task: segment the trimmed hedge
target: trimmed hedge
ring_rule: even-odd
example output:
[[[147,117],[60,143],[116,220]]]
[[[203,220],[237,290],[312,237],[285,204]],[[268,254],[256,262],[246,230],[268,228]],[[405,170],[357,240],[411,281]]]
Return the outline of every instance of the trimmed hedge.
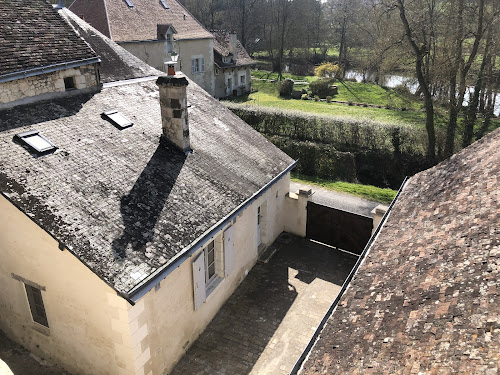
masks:
[[[310,114],[292,111],[284,111],[267,108],[257,108],[229,103],[225,104],[237,115],[289,155],[299,161],[297,171],[303,174],[327,179],[354,182],[398,189],[405,176],[414,174],[436,164],[426,157],[427,141],[426,131],[409,125],[385,124],[369,120],[360,120]],[[443,143],[444,135],[438,134],[438,146]]]

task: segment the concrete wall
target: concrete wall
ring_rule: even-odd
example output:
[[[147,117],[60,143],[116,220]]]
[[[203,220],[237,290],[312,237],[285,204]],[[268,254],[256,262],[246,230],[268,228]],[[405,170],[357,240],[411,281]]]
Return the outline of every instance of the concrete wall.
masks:
[[[285,204],[285,209],[286,213],[284,222],[285,226],[285,231],[302,237],[306,237],[307,217],[307,202],[311,199],[313,192],[301,191],[287,193]]]
[[[75,89],[83,89],[98,86],[98,81],[96,71],[96,65],[90,65],[53,72],[2,83],[0,83],[0,103],[7,103],[28,97],[31,97],[48,93],[61,92],[65,92],[64,78],[69,77],[74,77]]]
[[[234,224],[234,268],[230,275],[223,279],[197,311],[194,307],[192,262],[202,250],[192,256],[162,281],[159,287],[148,292],[131,310],[131,316],[135,316],[132,326],[132,336],[139,338],[135,340],[134,355],[138,358],[139,374],[159,374],[168,373],[185,352],[202,332],[223,304],[245,277],[246,271],[251,269],[256,262],[258,254],[257,243],[257,208],[265,205],[263,221],[263,242],[270,245],[284,229],[285,202],[289,187],[289,175],[286,175],[261,197],[239,215]],[[216,243],[222,240],[222,231],[215,236]]]
[[[214,74],[213,39],[197,39],[195,40],[182,40],[174,42],[173,49],[179,56],[178,62],[175,69],[182,72],[191,79],[212,95],[214,95],[215,91]],[[133,42],[119,43],[122,47],[143,61],[157,69],[165,72],[164,62],[170,60],[166,40],[158,40],[160,41]],[[205,71],[196,74],[192,74],[191,67],[191,60],[192,56],[203,56],[205,60]]]
[[[58,242],[41,229],[2,196],[0,196],[0,274],[0,328],[12,339],[18,342],[41,357],[62,365],[70,372],[76,374],[135,374],[134,366],[128,312],[130,305],[86,267],[67,250],[62,251],[58,249]],[[24,282],[36,284],[43,287],[42,296],[48,320],[49,328],[34,322],[32,318],[25,290]]]
[[[221,69],[216,67],[214,70],[215,82],[215,98],[223,98],[228,96],[228,78],[231,77],[232,78],[233,86],[230,90],[231,96],[234,89],[238,90],[238,96],[251,91],[251,71],[250,67],[233,68]],[[245,84],[243,85],[240,84],[240,78],[241,74],[245,76]]]

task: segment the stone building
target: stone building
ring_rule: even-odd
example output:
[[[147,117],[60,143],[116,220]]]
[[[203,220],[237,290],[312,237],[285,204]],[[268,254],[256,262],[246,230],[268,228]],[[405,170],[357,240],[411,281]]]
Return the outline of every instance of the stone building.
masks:
[[[208,31],[176,0],[163,0],[159,1],[139,0],[116,1],[110,0],[75,0],[70,9],[78,16],[90,24],[102,33],[139,58],[143,61],[157,69],[165,72],[165,62],[171,60],[171,53],[175,52],[178,56],[177,70],[181,71],[187,76],[212,95],[215,95],[214,69],[213,35]]]
[[[251,90],[251,69],[255,63],[251,58],[235,34],[225,30],[211,31],[214,36],[214,58],[215,90],[215,97],[220,98],[231,96],[237,96],[249,93]]]
[[[0,108],[6,107],[6,103],[17,104],[65,95],[72,91],[89,91],[96,90],[100,83],[98,69],[99,59],[95,52],[80,38],[73,32],[70,27],[60,18],[55,10],[38,1],[33,2],[32,6],[23,6],[21,1],[14,0],[7,2],[0,2],[0,72]],[[34,18],[38,18],[36,23],[31,22]]]
[[[38,96],[28,103],[6,102],[0,113],[0,261],[0,329],[37,355],[59,364],[74,374],[166,374],[203,330],[256,262],[258,254],[282,232],[304,233],[305,200],[288,198],[290,171],[296,163],[209,95],[194,82],[183,75],[156,77],[162,73],[148,66],[65,9],[59,10],[61,21],[43,0],[31,1],[13,0],[0,6],[2,15],[12,13],[24,14],[22,19],[0,17],[1,30],[15,29],[17,37],[24,35],[33,36],[31,28],[49,13],[52,18],[50,29],[69,38],[69,44],[59,44],[59,39],[48,39],[39,46],[58,55],[84,45],[92,59],[100,56],[101,85],[90,91],[80,89],[61,93],[58,97]],[[12,59],[10,64],[20,72],[29,68],[31,60]],[[67,60],[55,57],[50,64],[61,64]],[[39,66],[46,66],[41,52]],[[13,48],[23,50],[30,43]],[[2,50],[10,56],[14,51]]]

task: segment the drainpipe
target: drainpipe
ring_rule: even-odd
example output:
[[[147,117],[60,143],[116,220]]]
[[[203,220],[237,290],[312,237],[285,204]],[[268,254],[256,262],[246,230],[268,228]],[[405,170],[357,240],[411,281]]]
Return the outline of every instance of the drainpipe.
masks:
[[[336,308],[338,303],[347,289],[347,288],[357,271],[359,267],[363,262],[380,230],[386,221],[394,205],[405,186],[408,180],[408,177],[406,177],[398,191],[396,196],[393,200],[377,228],[370,238],[363,251],[353,268],[344,282],[340,291],[315,331],[311,339],[292,369],[289,375],[295,375],[298,373],[318,338],[326,323]]]

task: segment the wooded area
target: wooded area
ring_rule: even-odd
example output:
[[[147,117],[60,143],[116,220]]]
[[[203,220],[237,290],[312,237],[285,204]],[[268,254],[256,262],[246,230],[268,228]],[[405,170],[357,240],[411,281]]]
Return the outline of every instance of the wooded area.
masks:
[[[417,95],[421,96],[425,112],[428,143],[427,155],[431,158],[451,156],[458,148],[466,146],[486,133],[494,115],[495,95],[499,90],[499,76],[500,4],[498,0],[234,0],[183,0],[183,5],[209,29],[228,29],[236,31],[241,42],[254,57],[269,62],[272,70],[281,74],[286,67],[298,74],[306,74],[323,61],[337,62],[344,70],[353,67],[374,77],[375,82],[385,74],[397,72],[414,76],[418,81]],[[444,150],[436,149],[435,109],[438,106],[445,108],[448,114]],[[461,132],[461,144],[456,144],[457,131]],[[478,119],[482,120],[478,127]]]

